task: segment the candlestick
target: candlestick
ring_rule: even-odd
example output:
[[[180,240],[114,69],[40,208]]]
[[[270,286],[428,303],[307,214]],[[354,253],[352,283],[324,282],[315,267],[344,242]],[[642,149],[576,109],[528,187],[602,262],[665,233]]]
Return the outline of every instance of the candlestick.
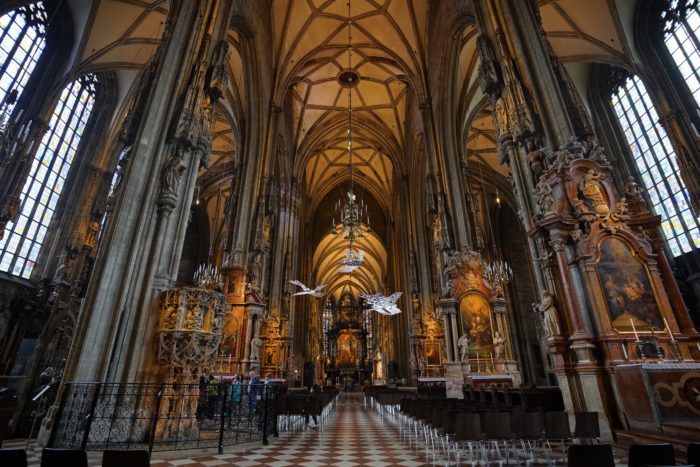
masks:
[[[622,344],[622,349],[625,362],[626,361],[628,360],[628,356],[626,348],[626,344],[624,341]]]
[[[699,352],[700,352],[700,342],[696,342],[696,346]]]
[[[481,371],[480,370],[480,361],[479,352],[476,353],[477,359],[477,372]]]
[[[633,330],[633,332],[635,336],[635,340],[638,341],[639,341],[639,337],[635,327],[634,322],[632,318],[630,318],[630,322]]]
[[[675,340],[674,339],[674,337],[672,333],[665,317],[663,317],[663,321],[670,338],[671,341]]]
[[[489,353],[492,365],[492,369],[495,374],[495,366],[494,362],[493,353]]]

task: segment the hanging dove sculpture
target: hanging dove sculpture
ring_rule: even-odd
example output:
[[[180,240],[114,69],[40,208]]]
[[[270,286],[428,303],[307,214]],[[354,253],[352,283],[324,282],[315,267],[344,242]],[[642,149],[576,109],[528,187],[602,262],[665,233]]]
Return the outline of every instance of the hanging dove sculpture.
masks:
[[[372,310],[383,315],[391,316],[400,313],[401,311],[396,305],[397,300],[402,296],[402,292],[397,292],[387,297],[381,294],[372,294],[374,295],[361,294],[361,297],[365,299],[365,300]]]
[[[351,247],[346,250],[346,257],[339,262],[343,265],[339,268],[339,272],[344,273],[350,273],[359,267],[362,266],[364,258],[364,251],[359,251],[356,257]]]
[[[302,290],[292,295],[296,296],[305,295],[310,295],[316,297],[322,297],[325,295],[320,291],[327,286],[325,284],[319,285],[312,289],[308,287],[299,281],[297,280],[289,280],[291,284],[299,286]]]

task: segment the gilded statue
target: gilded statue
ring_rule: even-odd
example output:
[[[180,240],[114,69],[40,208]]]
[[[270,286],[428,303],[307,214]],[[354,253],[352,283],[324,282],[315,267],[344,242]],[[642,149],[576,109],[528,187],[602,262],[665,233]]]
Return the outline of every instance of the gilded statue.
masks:
[[[609,207],[603,195],[600,181],[604,179],[606,175],[596,173],[595,170],[591,169],[581,178],[579,185],[579,189],[584,197],[590,202],[593,209],[598,215],[603,216],[609,214]]]

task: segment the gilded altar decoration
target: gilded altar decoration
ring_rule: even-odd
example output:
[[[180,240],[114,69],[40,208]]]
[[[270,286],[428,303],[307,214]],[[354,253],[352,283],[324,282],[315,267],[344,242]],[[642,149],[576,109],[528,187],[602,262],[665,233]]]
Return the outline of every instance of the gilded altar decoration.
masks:
[[[483,295],[476,293],[471,293],[464,296],[460,303],[460,314],[462,326],[462,334],[468,336],[469,340],[469,353],[493,353],[491,305]]]
[[[269,368],[273,368],[277,366],[278,358],[278,349],[276,346],[268,345],[264,347],[262,358],[262,366]]]
[[[426,343],[425,346],[426,358],[427,366],[439,366],[442,364],[440,344],[435,342],[433,343]]]
[[[610,211],[608,204],[603,194],[603,190],[601,186],[600,181],[606,178],[606,174],[598,173],[591,168],[581,179],[579,183],[580,196],[583,198],[583,202],[600,216],[606,216]]]
[[[358,337],[351,331],[341,333],[338,339],[338,354],[337,361],[340,366],[350,366],[354,365],[356,357],[358,356],[360,347]]]
[[[223,334],[224,315],[226,310],[226,304],[224,295],[214,291],[197,288],[182,287],[164,291],[159,326],[157,332],[157,361],[162,365],[180,369],[190,374],[210,368],[214,365]]]
[[[614,329],[619,332],[633,332],[633,326],[639,331],[661,330],[665,328],[663,321],[647,271],[642,262],[635,256],[626,243],[619,239],[612,237],[603,240],[600,245],[600,252],[597,267],[611,322]]]

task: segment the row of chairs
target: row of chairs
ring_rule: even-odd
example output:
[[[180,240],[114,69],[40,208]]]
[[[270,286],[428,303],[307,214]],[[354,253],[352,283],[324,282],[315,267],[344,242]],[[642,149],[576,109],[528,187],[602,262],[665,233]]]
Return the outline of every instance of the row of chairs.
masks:
[[[83,450],[67,449],[58,449],[44,448],[42,452],[41,461],[41,467],[88,467],[87,453]],[[142,450],[127,451],[117,450],[107,450],[103,452],[102,461],[102,467],[148,467],[150,463],[148,451]],[[28,463],[26,450],[22,449],[0,449],[0,466],[5,467],[27,467]]]
[[[553,458],[554,446],[559,444],[563,460],[567,443],[571,444],[575,440],[579,442],[597,442],[600,436],[597,412],[580,412],[576,414],[575,430],[573,436],[570,428],[568,414],[564,412],[547,412],[497,411],[475,407],[467,401],[453,399],[435,400],[406,399],[401,402],[398,410],[401,436],[411,445],[424,446],[427,454],[444,455],[448,461],[453,458],[459,465],[464,454],[472,460],[510,462],[511,455],[527,464],[535,463],[541,454],[550,462]]]
[[[296,431],[303,428],[308,417],[316,417],[319,429],[322,431],[326,421],[330,414],[336,408],[338,392],[321,392],[315,398],[310,398],[308,393],[292,393],[279,396],[277,402],[277,413],[279,420],[281,429],[285,431]]]
[[[628,458],[628,467],[668,467],[672,466],[683,467],[700,467],[700,443],[689,443],[687,451],[687,463],[682,465],[676,464],[673,445],[666,443],[658,444],[634,444],[630,446]],[[612,447],[608,444],[598,444],[596,445],[573,445],[569,448],[568,457],[568,467],[615,467]]]

